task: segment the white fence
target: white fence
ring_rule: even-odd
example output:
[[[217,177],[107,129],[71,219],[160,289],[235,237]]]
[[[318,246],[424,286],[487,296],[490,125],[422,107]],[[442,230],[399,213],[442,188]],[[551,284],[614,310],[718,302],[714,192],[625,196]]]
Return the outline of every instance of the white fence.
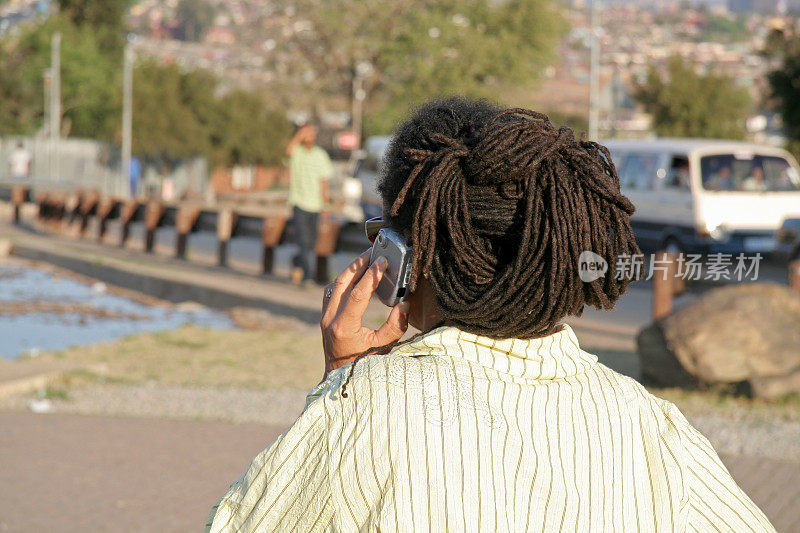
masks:
[[[84,188],[95,189],[104,194],[127,197],[130,190],[129,178],[122,176],[120,150],[116,146],[89,139],[61,139],[55,144],[49,139],[18,137],[0,138],[0,182],[11,181],[10,156],[20,142],[31,155],[30,183],[34,188],[41,187],[64,189]],[[208,165],[203,157],[180,162],[167,171],[159,165],[144,165],[138,188],[139,193],[148,192],[160,197],[164,181],[169,180],[176,195],[180,195],[189,190],[203,195],[208,182]]]

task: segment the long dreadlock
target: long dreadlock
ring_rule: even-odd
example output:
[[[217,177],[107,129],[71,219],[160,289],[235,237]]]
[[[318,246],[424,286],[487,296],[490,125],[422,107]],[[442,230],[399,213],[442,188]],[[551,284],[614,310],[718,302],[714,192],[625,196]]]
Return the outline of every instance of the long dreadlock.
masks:
[[[533,338],[549,334],[560,320],[569,315],[580,316],[586,304],[610,310],[634,277],[626,276],[619,279],[611,273],[587,284],[579,277],[579,256],[584,250],[596,253],[613,268],[619,257],[639,254],[629,222],[635,207],[620,191],[619,179],[607,148],[591,140],[576,139],[570,127],[555,128],[546,115],[525,109],[502,109],[487,102],[452,98],[428,103],[397,130],[385,158],[379,189],[392,226],[407,236],[413,251],[411,291],[423,276],[429,281],[444,319],[464,331],[495,338]]]

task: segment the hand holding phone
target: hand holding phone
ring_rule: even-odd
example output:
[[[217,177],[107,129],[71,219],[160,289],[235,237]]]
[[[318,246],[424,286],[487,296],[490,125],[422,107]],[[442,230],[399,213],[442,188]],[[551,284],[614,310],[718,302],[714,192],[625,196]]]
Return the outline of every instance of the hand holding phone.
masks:
[[[378,287],[388,267],[388,260],[380,260],[370,261],[372,250],[367,250],[338,276],[336,281],[326,287],[323,298],[322,317],[320,322],[325,358],[325,379],[329,372],[350,362],[359,354],[371,349],[382,347],[398,341],[408,329],[408,310],[405,304],[394,306],[385,323],[375,330],[362,325],[362,319],[371,298]]]

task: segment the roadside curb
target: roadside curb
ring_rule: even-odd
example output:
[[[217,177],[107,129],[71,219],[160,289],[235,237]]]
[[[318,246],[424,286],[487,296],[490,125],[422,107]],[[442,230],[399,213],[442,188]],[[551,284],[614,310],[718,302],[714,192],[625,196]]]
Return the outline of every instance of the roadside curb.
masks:
[[[131,290],[175,304],[189,301],[196,302],[210,308],[225,311],[239,306],[264,309],[274,314],[293,317],[314,326],[319,323],[322,286],[313,289],[295,287],[282,280],[208,265],[186,262],[158,254],[148,254],[137,250],[116,248],[60,237],[24,232],[15,228],[3,228],[0,224],[0,229],[7,229],[2,234],[11,239],[13,244],[12,257],[51,264],[69,271],[124,289]],[[382,311],[380,304],[371,304],[370,314]]]

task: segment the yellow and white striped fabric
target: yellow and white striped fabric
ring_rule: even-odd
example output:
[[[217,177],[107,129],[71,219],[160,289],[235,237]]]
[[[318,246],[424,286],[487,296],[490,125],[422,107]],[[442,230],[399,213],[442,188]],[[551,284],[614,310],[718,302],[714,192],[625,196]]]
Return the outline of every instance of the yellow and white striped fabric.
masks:
[[[634,380],[614,372],[580,349],[573,331],[567,326],[544,339],[500,341],[465,333],[451,327],[439,328],[383,356],[370,356],[358,362],[344,399],[340,390],[350,364],[334,372],[309,394],[305,410],[294,425],[253,461],[212,512],[210,531],[711,531],[775,531],[765,516],[734,482],[706,438],[696,431],[673,404],[652,396]]]

